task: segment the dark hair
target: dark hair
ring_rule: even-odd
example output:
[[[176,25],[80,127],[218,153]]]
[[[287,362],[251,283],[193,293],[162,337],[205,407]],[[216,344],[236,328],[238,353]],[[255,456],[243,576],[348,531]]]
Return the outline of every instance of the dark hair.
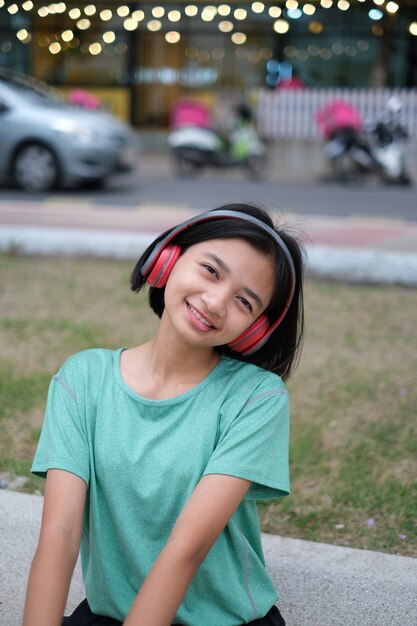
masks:
[[[245,240],[256,249],[270,256],[274,260],[275,276],[275,287],[270,304],[264,312],[273,323],[283,311],[291,286],[291,274],[288,261],[282,248],[265,230],[253,223],[238,218],[234,219],[215,218],[216,210],[236,211],[257,218],[275,231],[287,246],[295,267],[295,290],[289,309],[281,322],[264,345],[253,354],[245,356],[232,350],[226,345],[214,348],[220,353],[242,361],[253,363],[263,368],[276,373],[286,380],[294,370],[298,362],[304,329],[303,292],[303,250],[297,239],[281,226],[276,227],[268,213],[263,209],[254,205],[242,203],[235,203],[221,206],[213,210],[213,219],[203,221],[190,226],[179,233],[173,240],[183,250],[195,244],[212,239],[231,238],[240,238]],[[133,291],[138,292],[147,285],[145,276],[141,274],[141,269],[155,247],[172,229],[169,229],[158,237],[144,252],[136,264],[131,275],[131,287]],[[154,312],[161,318],[164,308],[164,289],[149,287],[149,303]]]

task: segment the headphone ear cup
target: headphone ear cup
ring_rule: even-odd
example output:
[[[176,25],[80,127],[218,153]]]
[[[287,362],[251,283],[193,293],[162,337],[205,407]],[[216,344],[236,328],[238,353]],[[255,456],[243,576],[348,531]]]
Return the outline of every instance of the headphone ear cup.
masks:
[[[269,327],[269,321],[266,315],[262,314],[251,326],[234,340],[228,344],[231,349],[245,355],[250,354],[256,350],[264,338],[268,335]]]
[[[160,288],[164,287],[175,264],[181,254],[181,247],[176,244],[172,244],[165,247],[160,253],[155,261],[151,270],[146,280],[151,287]]]

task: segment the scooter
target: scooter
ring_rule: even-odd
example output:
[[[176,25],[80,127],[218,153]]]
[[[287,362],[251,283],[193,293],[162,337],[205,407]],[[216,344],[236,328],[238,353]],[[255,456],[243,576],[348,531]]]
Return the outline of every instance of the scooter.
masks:
[[[343,115],[337,123],[334,118],[331,124],[326,127],[326,112],[320,111],[318,117],[318,124],[326,138],[324,150],[329,161],[334,178],[340,182],[350,182],[359,181],[368,176],[379,176],[385,183],[410,184],[411,180],[407,172],[405,162],[405,150],[408,132],[398,119],[401,108],[401,104],[397,98],[390,98],[387,105],[385,114],[373,124],[366,127],[358,122],[359,117],[348,119],[349,115]]]
[[[252,120],[252,115],[247,106],[241,105],[237,110],[234,127],[226,138],[210,128],[191,124],[172,129],[168,137],[168,143],[170,147],[175,169],[178,175],[194,175],[200,172],[204,167],[227,168],[243,167],[253,179],[265,176],[267,163],[265,146],[259,138]]]

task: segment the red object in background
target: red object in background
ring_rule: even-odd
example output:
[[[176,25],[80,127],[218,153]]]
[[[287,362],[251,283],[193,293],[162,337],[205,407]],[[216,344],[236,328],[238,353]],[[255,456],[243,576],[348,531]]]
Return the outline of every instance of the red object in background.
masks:
[[[287,80],[283,80],[276,86],[280,89],[303,89],[306,87],[305,86],[301,79],[297,76],[292,75],[294,76]]]
[[[210,127],[211,123],[211,116],[208,107],[198,101],[189,99],[182,99],[173,106],[171,113],[171,126],[174,128],[191,125],[202,127]]]
[[[100,100],[94,95],[83,90],[79,89],[74,89],[69,93],[68,97],[68,101],[70,104],[93,110],[100,108]]]
[[[348,129],[361,130],[363,123],[359,113],[355,107],[348,103],[343,101],[334,101],[319,110],[316,115],[316,122],[321,133],[328,139],[332,137],[334,133],[341,129]]]

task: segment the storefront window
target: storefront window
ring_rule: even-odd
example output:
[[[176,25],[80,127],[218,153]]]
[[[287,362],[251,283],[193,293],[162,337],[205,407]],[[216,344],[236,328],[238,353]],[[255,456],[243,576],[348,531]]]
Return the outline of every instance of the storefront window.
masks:
[[[190,97],[203,101],[211,106],[219,100],[221,91],[222,100],[227,99],[230,91],[238,98],[247,88],[263,86],[265,79],[265,63],[272,55],[273,36],[262,36],[249,33],[242,43],[236,44],[224,33],[207,28],[193,28],[184,29],[175,45],[167,41],[167,33],[144,34],[138,38],[132,80],[135,87],[136,99],[136,120],[137,124],[156,125],[168,123],[171,107],[182,97]]]
[[[10,13],[4,6],[0,11],[0,66],[14,69],[18,71],[25,72],[29,71],[29,62],[32,36],[30,25],[30,19],[27,15],[20,12],[14,12]]]
[[[212,102],[219,98],[236,97],[251,88],[279,89],[285,86],[312,87],[344,87],[413,86],[417,78],[413,63],[417,46],[409,28],[414,16],[411,5],[400,6],[393,2],[381,5],[325,0],[301,0],[290,5],[288,1],[227,3],[147,2],[95,1],[44,3],[29,0],[16,4],[9,0],[0,0],[0,65],[30,73],[50,83],[68,89],[80,87],[106,94],[106,106],[117,106],[110,102],[109,90],[124,90],[123,114],[139,125],[167,125],[172,106],[180,97],[189,96]]]

